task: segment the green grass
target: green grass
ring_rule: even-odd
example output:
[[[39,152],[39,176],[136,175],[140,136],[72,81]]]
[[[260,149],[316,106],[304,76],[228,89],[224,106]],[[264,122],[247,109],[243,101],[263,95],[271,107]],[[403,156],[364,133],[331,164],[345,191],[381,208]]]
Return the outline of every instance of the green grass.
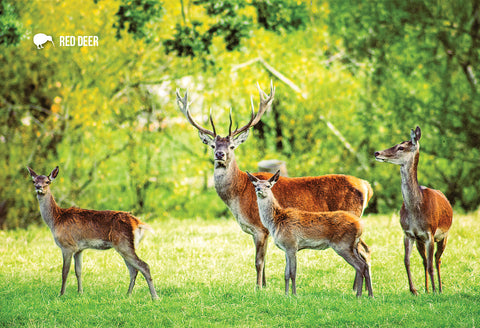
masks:
[[[14,231],[0,231],[0,326],[57,327],[224,327],[228,326],[251,327],[360,326],[403,327],[474,327],[480,324],[480,241],[479,214],[455,215],[448,245],[443,257],[443,271],[444,293],[440,295],[423,293],[423,271],[420,259],[416,251],[412,255],[413,277],[420,294],[417,298],[410,295],[403,263],[402,233],[396,216],[366,216],[364,238],[373,249],[372,270],[375,298],[356,298],[352,289],[354,270],[331,250],[321,251],[306,250],[299,253],[297,285],[298,297],[284,297],[284,254],[271,243],[267,257],[267,289],[255,291],[254,247],[250,236],[242,232],[234,220],[206,220],[192,219],[151,222],[157,234],[147,236],[138,249],[138,253],[150,266],[160,301],[152,302],[144,279],[140,274],[131,298],[126,296],[129,278],[127,270],[119,255],[113,251],[85,251],[83,264],[84,294],[78,295],[72,266],[65,296],[58,297],[61,279],[61,254],[46,226]]]

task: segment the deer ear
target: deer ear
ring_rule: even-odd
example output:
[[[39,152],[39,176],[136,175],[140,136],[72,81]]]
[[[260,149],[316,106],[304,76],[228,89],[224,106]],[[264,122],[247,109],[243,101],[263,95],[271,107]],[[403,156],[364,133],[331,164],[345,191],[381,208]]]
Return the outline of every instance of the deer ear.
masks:
[[[421,130],[419,126],[417,126],[415,131],[416,137],[417,142],[419,139],[420,141],[421,135]]]
[[[246,172],[248,176],[248,177],[253,184],[257,184],[255,183],[258,182],[259,179],[251,174],[247,171]]]
[[[271,182],[272,188],[273,186],[278,180],[280,176],[280,170],[278,170],[269,180],[270,184]]]
[[[237,137],[232,140],[234,146],[237,147],[241,144],[245,142],[247,140],[249,133],[249,129],[247,129],[247,130],[238,135]]]
[[[411,133],[411,138],[412,144],[416,146],[418,141],[421,137],[421,131],[419,127],[420,126],[417,126],[415,132],[412,128]]]
[[[33,180],[34,179],[38,176],[31,168],[27,166],[27,168]]]
[[[211,136],[200,131],[198,131],[199,136],[203,143],[209,146],[213,146],[214,144],[214,140]]]
[[[49,179],[52,181],[56,178],[59,172],[59,168],[57,165],[56,168],[53,170],[52,171],[49,176]]]

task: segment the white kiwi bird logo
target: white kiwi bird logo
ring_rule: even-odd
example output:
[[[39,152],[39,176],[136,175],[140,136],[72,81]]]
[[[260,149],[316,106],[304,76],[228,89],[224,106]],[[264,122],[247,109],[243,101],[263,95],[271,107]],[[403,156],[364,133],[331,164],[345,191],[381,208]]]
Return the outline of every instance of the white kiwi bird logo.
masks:
[[[52,42],[52,43],[54,47],[54,43],[52,37],[53,36],[49,36],[43,33],[38,33],[33,37],[33,41],[34,43],[37,47],[37,49],[42,49],[44,44],[49,41]]]

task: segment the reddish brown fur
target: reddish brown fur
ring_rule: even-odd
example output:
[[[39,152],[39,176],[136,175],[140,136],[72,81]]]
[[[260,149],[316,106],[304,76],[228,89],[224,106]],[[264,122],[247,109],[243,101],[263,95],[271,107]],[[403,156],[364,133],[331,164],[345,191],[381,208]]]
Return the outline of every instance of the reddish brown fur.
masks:
[[[319,212],[345,210],[359,217],[363,212],[363,206],[369,201],[373,194],[370,184],[366,181],[352,176],[331,174],[317,177],[300,177],[296,178],[280,177],[273,190],[275,196],[281,207],[290,207],[311,212]],[[264,270],[264,259],[269,231],[262,223],[259,215],[254,186],[250,182],[246,173],[239,170],[235,162],[230,164],[235,171],[232,175],[232,179],[227,192],[218,192],[220,196],[228,206],[234,198],[240,204],[243,220],[248,221],[240,223],[244,231],[253,235],[256,248],[257,286],[265,286],[266,282]],[[362,250],[361,254],[369,265],[370,257],[370,251],[364,242],[360,241],[365,246]],[[266,180],[272,177],[272,173],[254,173],[253,175],[262,180]],[[246,223],[248,228],[243,227]]]
[[[83,249],[96,249],[105,250],[113,247],[124,259],[130,274],[129,295],[132,291],[139,270],[144,276],[148,285],[153,299],[158,299],[151,276],[148,264],[141,260],[135,252],[136,237],[140,241],[143,235],[143,230],[151,228],[127,212],[115,211],[100,211],[90,210],[73,207],[65,209],[57,205],[48,185],[56,178],[58,171],[57,166],[49,176],[37,175],[32,169],[28,168],[34,182],[40,206],[42,217],[51,230],[57,245],[61,248],[63,257],[62,284],[60,295],[65,293],[66,281],[70,268],[72,254],[75,260],[75,269],[78,285],[78,292],[82,293],[81,266]]]
[[[343,210],[361,216],[363,211],[364,197],[369,201],[373,193],[370,184],[366,181],[352,176],[331,174],[317,177],[299,177],[295,178],[285,177],[280,177],[273,190],[275,196],[279,204],[283,207],[290,207],[312,212],[319,212]],[[242,211],[249,220],[249,224],[260,230],[269,231],[262,225],[259,214],[254,186],[250,182],[246,173],[237,168],[228,193],[219,195],[226,203],[235,197],[239,197],[239,201]],[[261,172],[252,174],[262,180],[267,180],[274,175],[270,173]],[[366,189],[368,191],[366,195],[362,191]],[[233,163],[230,165],[237,165]]]
[[[261,287],[266,285],[264,270],[264,260],[267,247],[268,231],[262,224],[258,212],[255,193],[253,187],[248,180],[246,173],[239,169],[234,157],[234,149],[247,140],[250,127],[256,124],[273,101],[274,91],[272,84],[269,97],[259,87],[260,97],[260,102],[258,114],[253,116],[253,104],[252,108],[252,118],[248,124],[225,137],[216,134],[212,118],[210,117],[213,131],[209,131],[194,122],[189,112],[189,105],[187,93],[182,98],[177,90],[177,102],[180,109],[189,121],[199,132],[200,139],[214,150],[215,170],[214,169],[215,186],[217,193],[229,208],[244,232],[252,234],[256,248],[255,259],[255,264],[257,272],[257,286]],[[277,187],[274,193],[282,207],[292,207],[308,211],[327,211],[344,210],[360,216],[372,196],[373,192],[368,182],[352,176],[340,175],[327,175],[318,177],[289,178],[281,177]],[[267,179],[271,177],[271,173],[258,173],[255,175],[261,179]],[[364,251],[368,253],[367,246]]]
[[[134,246],[134,237],[133,233],[140,224],[145,225],[141,221],[127,212],[117,211],[100,211],[90,210],[73,207],[65,209],[57,206],[54,216],[55,234],[59,242],[64,246],[74,247],[81,241],[88,239],[100,239],[111,242],[116,245],[127,240],[130,245]]]
[[[435,286],[433,272],[434,243],[437,242],[437,250],[435,254],[435,260],[439,285],[439,291],[442,292],[442,286],[440,270],[441,257],[446,246],[448,232],[452,224],[453,210],[448,200],[441,191],[419,186],[417,178],[417,170],[419,159],[419,140],[421,136],[421,131],[418,126],[411,134],[411,140],[403,142],[383,151],[375,152],[375,156],[377,160],[399,165],[402,179],[402,193],[404,200],[400,213],[400,221],[404,234],[405,259],[404,259],[410,290],[416,296],[417,292],[414,286],[411,275],[410,266],[410,255],[414,242],[422,258],[425,272],[425,289],[428,293],[428,277],[430,276],[433,291],[435,292]]]
[[[321,212],[311,212],[303,211],[293,208],[279,208],[274,208],[274,224],[276,228],[275,234],[279,234],[285,239],[294,239],[296,235],[306,239],[324,238],[329,240],[333,244],[338,244],[346,239],[351,240],[355,240],[361,236],[363,229],[362,225],[358,218],[353,214],[343,211]]]
[[[277,187],[279,177],[279,172],[267,180],[250,175],[249,179],[254,187],[259,212],[262,223],[269,231],[273,237],[276,245],[286,252],[285,291],[288,295],[289,280],[292,280],[292,292],[296,295],[296,253],[302,249],[325,249],[330,247],[354,267],[356,272],[354,288],[357,292],[357,296],[361,296],[362,292],[363,278],[365,278],[369,296],[373,296],[368,261],[360,252],[368,251],[368,246],[362,242],[359,250],[359,243],[363,228],[359,219],[355,214],[345,211],[313,212],[292,208],[284,208],[280,206],[273,192]]]
[[[421,187],[422,199],[418,213],[414,213],[421,219],[423,230],[428,231],[434,236],[438,229],[445,232],[449,230],[452,224],[453,212],[452,208],[448,200],[441,191],[425,187]],[[404,203],[403,202],[401,210],[401,225],[404,230],[408,229],[408,223],[409,212]],[[436,243],[440,239],[435,239]]]
[[[300,177],[294,178],[284,177],[280,177],[273,192],[277,200],[281,206],[285,206],[292,207],[307,211],[329,211],[344,210],[352,213],[360,217],[363,211],[364,197],[369,201],[372,195],[370,184],[364,180],[351,176],[331,174],[315,177]],[[253,186],[250,186],[248,192],[251,198],[252,209],[254,207],[256,196]],[[267,180],[273,175],[270,173],[256,173],[255,176],[262,180]],[[243,177],[249,184],[247,174],[242,172]],[[364,196],[363,189],[368,188],[368,194]],[[359,187],[363,185],[365,188]],[[251,213],[252,217],[255,214]]]

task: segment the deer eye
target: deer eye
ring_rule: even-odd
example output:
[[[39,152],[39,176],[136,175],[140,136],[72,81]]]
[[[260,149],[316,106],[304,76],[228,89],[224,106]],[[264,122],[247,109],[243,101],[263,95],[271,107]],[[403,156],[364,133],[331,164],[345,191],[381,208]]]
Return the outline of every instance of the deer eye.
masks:
[[[235,149],[235,146],[231,145],[233,146],[230,146],[230,149],[233,149],[231,150]]]
[[[399,147],[398,148],[399,151],[403,151],[404,149],[405,148],[401,146]]]
[[[211,148],[214,149],[215,149],[215,145],[211,145]]]
[[[50,184],[51,182],[52,181],[47,181],[46,184]]]

